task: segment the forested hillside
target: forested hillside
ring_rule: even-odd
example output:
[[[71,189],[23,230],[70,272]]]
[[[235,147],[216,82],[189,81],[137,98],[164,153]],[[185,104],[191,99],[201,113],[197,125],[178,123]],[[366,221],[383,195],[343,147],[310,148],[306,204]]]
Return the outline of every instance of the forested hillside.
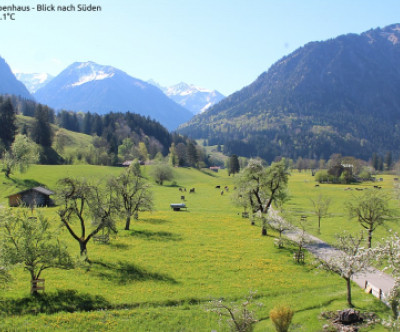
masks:
[[[182,135],[171,133],[158,122],[142,115],[131,113],[110,113],[103,115],[95,113],[77,113],[70,111],[62,111],[56,114],[53,109],[33,101],[14,96],[0,96],[0,154],[3,158],[4,152],[9,150],[18,134],[25,136],[38,146],[40,164],[64,164],[83,163],[99,165],[119,165],[128,160],[139,159],[142,163],[153,162],[168,162],[172,166],[206,166],[213,162],[203,148],[198,146],[196,142]],[[171,160],[166,160],[168,154]]]
[[[400,25],[393,25],[382,29],[370,30],[360,35],[352,34],[321,42],[311,42],[275,63],[268,71],[260,75],[255,82],[230,96],[204,113],[197,116],[191,121],[181,127],[179,131],[192,137],[208,139],[209,144],[225,144],[225,153],[249,156],[260,156],[270,161],[280,155],[295,159],[300,156],[310,158],[328,158],[333,152],[368,159],[375,152],[382,154],[386,151],[393,151],[397,157],[400,152],[399,140],[400,136],[400,49]]]

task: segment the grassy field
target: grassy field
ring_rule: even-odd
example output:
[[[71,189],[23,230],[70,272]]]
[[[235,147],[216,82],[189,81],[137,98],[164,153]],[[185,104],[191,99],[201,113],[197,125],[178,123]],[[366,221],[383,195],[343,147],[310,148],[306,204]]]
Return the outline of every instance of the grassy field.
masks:
[[[284,208],[289,212],[291,220],[295,223],[303,215],[307,216],[308,222],[310,227],[308,231],[329,243],[335,244],[336,234],[340,233],[344,231],[358,236],[363,229],[355,219],[349,219],[346,204],[348,201],[355,200],[363,193],[362,189],[372,188],[377,185],[382,187],[382,191],[393,197],[393,188],[395,175],[378,175],[376,179],[382,179],[382,181],[372,182],[366,182],[359,184],[350,185],[340,184],[321,184],[317,186],[315,181],[310,172],[305,171],[301,173],[293,171],[290,180],[289,189],[291,198]],[[318,220],[313,211],[313,206],[311,199],[315,199],[320,195],[331,199],[329,216],[321,220],[321,234],[318,233]],[[398,218],[396,218],[379,227],[373,233],[372,245],[388,235],[389,230],[400,232],[400,226]],[[400,201],[392,199],[389,203],[393,209],[397,209]],[[365,237],[367,236],[365,231]]]
[[[3,314],[0,321],[0,330],[11,331],[89,330],[116,331],[228,331],[227,324],[219,322],[217,315],[206,310],[209,300],[222,298],[229,302],[242,303],[250,291],[257,291],[256,300],[264,305],[260,308],[253,307],[259,320],[254,331],[274,331],[268,313],[275,305],[286,304],[295,310],[294,322],[297,326],[296,331],[320,331],[326,322],[319,318],[321,311],[345,309],[345,283],[340,277],[314,268],[311,257],[307,256],[305,265],[293,263],[291,248],[277,249],[273,244],[273,232],[267,237],[260,237],[260,228],[250,225],[249,220],[240,218],[240,209],[232,205],[229,193],[222,195],[216,185],[233,187],[233,179],[224,172],[212,173],[186,168],[174,169],[176,186],[168,183],[164,186],[153,185],[155,200],[155,211],[140,214],[140,220],[133,224],[130,231],[123,230],[123,223],[119,223],[119,231],[108,244],[88,243],[88,254],[93,262],[90,269],[82,267],[67,271],[57,270],[47,270],[43,276],[46,280],[46,294],[54,297],[54,301],[63,301],[56,291],[76,290],[76,294],[71,294],[72,301],[82,301],[81,295],[89,302],[101,301],[108,310],[97,310],[86,312],[43,314],[31,312],[20,314]],[[322,193],[333,197],[332,209],[334,216],[322,220],[322,238],[330,242],[334,241],[334,234],[345,228],[356,231],[360,228],[355,221],[349,223],[342,213],[341,206],[352,193],[344,190],[345,186],[327,185],[316,187],[310,174],[294,172],[290,179],[290,191],[292,198],[287,207],[296,218],[301,215],[310,213],[311,202],[306,197]],[[117,174],[123,170],[119,168],[79,165],[71,166],[34,166],[26,173],[0,182],[1,202],[4,206],[7,202],[6,196],[20,190],[25,184],[40,183],[55,190],[57,179],[65,176],[86,177],[98,182],[111,174]],[[0,304],[6,305],[29,298],[29,275],[19,267],[13,271],[14,280],[3,293]],[[384,318],[389,315],[388,309],[373,297],[354,286],[353,293],[356,308],[363,311],[374,311]],[[70,253],[77,258],[79,251],[78,245],[64,229],[60,236],[68,245]],[[186,196],[188,211],[174,212],[169,207],[169,203],[179,203],[182,193]],[[54,222],[54,228],[58,228],[57,208],[40,209]],[[386,190],[391,190],[392,179],[386,176],[382,183]],[[196,188],[196,193],[192,194],[180,192],[177,187]],[[383,331],[378,325],[374,330]],[[384,228],[378,235],[384,235]]]

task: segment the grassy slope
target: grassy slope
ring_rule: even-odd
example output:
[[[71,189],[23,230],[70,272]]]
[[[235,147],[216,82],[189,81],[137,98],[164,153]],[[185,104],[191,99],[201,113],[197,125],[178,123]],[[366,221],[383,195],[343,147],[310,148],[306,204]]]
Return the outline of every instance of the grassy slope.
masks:
[[[178,186],[197,189],[195,194],[185,193],[188,212],[172,212],[169,207],[169,203],[180,202],[181,193],[177,187],[154,185],[156,210],[151,213],[141,213],[139,222],[134,223],[131,231],[124,231],[121,223],[119,232],[111,241],[109,245],[89,243],[88,252],[94,263],[90,272],[80,268],[69,271],[47,270],[44,275],[47,292],[52,292],[56,289],[75,289],[80,293],[104,296],[110,303],[127,309],[85,313],[6,317],[0,324],[0,330],[53,330],[57,328],[76,330],[106,330],[165,331],[176,330],[195,331],[226,330],[225,325],[218,325],[217,315],[205,311],[204,306],[210,299],[223,297],[230,301],[243,301],[250,289],[259,291],[257,301],[264,303],[257,316],[262,320],[256,325],[256,331],[273,331],[268,316],[270,309],[277,304],[287,303],[296,311],[294,322],[301,325],[301,331],[319,331],[324,323],[317,318],[321,311],[345,308],[345,283],[339,277],[316,269],[309,265],[298,265],[294,263],[289,249],[278,250],[274,247],[272,237],[261,237],[259,228],[251,227],[248,220],[238,217],[239,209],[233,207],[228,194],[221,195],[216,185],[232,187],[232,179],[224,173],[204,173],[191,169],[173,169]],[[45,184],[53,190],[59,177],[66,176],[86,176],[97,180],[122,171],[116,167],[80,166],[34,166],[25,174],[17,176],[18,180],[34,180]],[[303,192],[314,192],[314,183],[309,175],[295,174],[289,182],[293,198],[289,206],[299,214],[303,214],[307,199],[303,197]],[[14,271],[15,280],[4,294],[5,298],[21,298],[29,292],[28,274],[19,268]],[[388,311],[381,303],[354,286],[354,302],[359,309],[376,311],[381,314]],[[78,246],[63,229],[62,237],[67,243],[72,255],[78,255]],[[14,182],[3,181],[0,185],[0,192],[15,190]],[[55,208],[41,209],[59,226]],[[344,187],[327,187],[327,191],[340,197]]]
[[[59,127],[55,125],[52,125],[53,132],[60,134],[64,137],[65,141],[64,143],[65,145],[64,150],[60,154],[64,157],[70,153],[75,154],[78,149],[85,148],[92,142],[92,136],[88,135],[67,130]],[[33,125],[34,119],[35,118],[21,115],[17,115],[17,123],[19,128],[25,125],[27,128],[31,128]],[[57,140],[53,139],[53,148],[56,148],[56,141]]]

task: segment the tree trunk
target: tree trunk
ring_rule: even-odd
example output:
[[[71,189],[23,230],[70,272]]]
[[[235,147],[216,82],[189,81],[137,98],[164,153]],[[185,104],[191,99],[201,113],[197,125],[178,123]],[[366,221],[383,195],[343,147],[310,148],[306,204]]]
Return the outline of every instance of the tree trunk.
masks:
[[[345,278],[347,287],[347,301],[350,308],[354,307],[352,303],[351,294],[351,279],[349,278]]]
[[[80,255],[82,256],[86,256],[86,261],[89,261],[87,257],[87,244],[86,240],[84,241],[80,240],[79,242],[80,248]]]
[[[37,279],[33,271],[30,271],[31,275],[31,293],[33,296],[37,296],[38,294],[38,293],[37,289],[33,289],[33,282]]]
[[[393,315],[394,320],[397,320],[398,318],[398,310],[399,300],[395,298],[392,298],[389,302]]]
[[[267,236],[267,222],[264,216],[262,215],[261,214],[262,222],[262,236]]]
[[[368,248],[371,249],[372,241],[372,234],[373,230],[371,229],[369,229],[368,232]]]
[[[321,217],[318,217],[318,234],[321,234],[321,230],[320,225]]]
[[[131,220],[130,216],[131,215],[127,216],[126,221],[125,230],[130,230],[130,218]]]

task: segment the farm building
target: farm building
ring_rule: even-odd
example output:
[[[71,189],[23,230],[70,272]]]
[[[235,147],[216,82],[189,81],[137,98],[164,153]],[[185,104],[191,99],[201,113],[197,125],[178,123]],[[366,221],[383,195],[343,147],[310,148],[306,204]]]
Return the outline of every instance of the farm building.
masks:
[[[30,207],[35,206],[49,206],[53,205],[53,201],[49,196],[54,194],[54,192],[46,188],[39,186],[19,192],[15,194],[8,196],[9,202],[9,207],[26,206]]]

